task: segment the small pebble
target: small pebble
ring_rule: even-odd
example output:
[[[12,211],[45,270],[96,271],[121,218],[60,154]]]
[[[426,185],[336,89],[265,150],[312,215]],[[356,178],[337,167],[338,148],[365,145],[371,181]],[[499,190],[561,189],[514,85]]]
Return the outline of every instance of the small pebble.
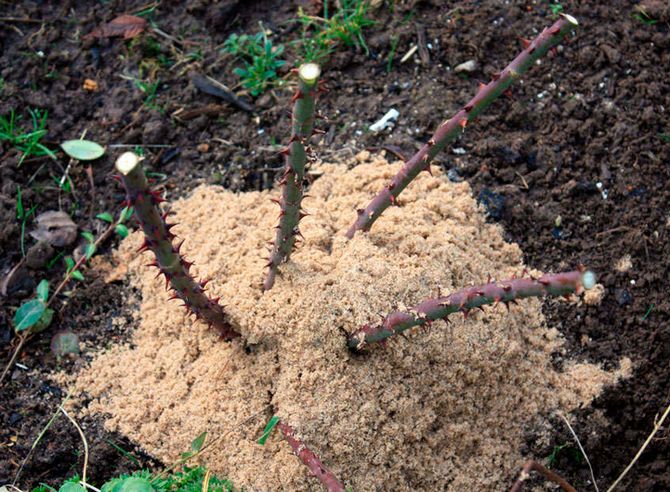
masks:
[[[624,306],[632,304],[633,298],[632,294],[627,289],[623,288],[624,289],[615,289],[615,298],[619,305]]]
[[[458,65],[454,68],[454,72],[458,73],[462,72],[466,72],[469,73],[474,72],[477,68],[477,64],[475,60],[469,60],[467,61],[462,63]]]

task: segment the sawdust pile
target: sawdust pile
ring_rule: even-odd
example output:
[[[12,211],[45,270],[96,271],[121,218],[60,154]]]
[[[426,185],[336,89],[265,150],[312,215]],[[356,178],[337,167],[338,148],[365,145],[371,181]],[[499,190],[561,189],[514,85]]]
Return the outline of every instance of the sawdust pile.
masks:
[[[304,208],[313,214],[301,222],[305,242],[282,269],[273,290],[261,295],[266,244],[273,236],[278,210],[269,198],[279,192],[234,194],[215,187],[199,187],[189,199],[174,203],[178,235],[187,239],[184,248],[199,277],[212,277],[211,293],[223,296],[228,311],[250,345],[246,349],[240,341],[222,343],[216,333],[190,320],[176,302],[168,302],[162,281],[133,252],[142,240],[138,234],[130,235],[117,255],[126,262],[142,295],[141,311],[131,345],[116,347],[98,356],[74,384],[93,398],[85,411],[106,414],[108,428],[122,432],[166,463],[172,463],[202,431],[219,440],[202,458],[210,469],[251,490],[320,490],[319,485],[276,432],[264,447],[254,443],[273,412],[289,423],[332,471],[355,490],[498,490],[507,486],[524,458],[519,454],[525,430],[556,409],[567,411],[591,400],[601,389],[625,373],[629,360],[614,374],[590,365],[566,363],[564,373],[553,371],[549,354],[562,348],[559,332],[545,325],[538,300],[524,302],[507,313],[503,306],[472,315],[466,320],[454,315],[450,327],[440,323],[362,355],[352,355],[345,347],[345,334],[391,310],[395,303],[409,306],[429,296],[485,281],[489,272],[500,279],[522,271],[521,249],[504,241],[499,226],[487,223],[472,197],[467,183],[451,184],[442,174],[432,177],[424,172],[401,196],[401,206],[389,209],[370,233],[346,242],[343,233],[353,218],[355,208],[364,204],[399,168],[377,157],[349,171],[346,166],[321,165],[324,175],[313,184]]]

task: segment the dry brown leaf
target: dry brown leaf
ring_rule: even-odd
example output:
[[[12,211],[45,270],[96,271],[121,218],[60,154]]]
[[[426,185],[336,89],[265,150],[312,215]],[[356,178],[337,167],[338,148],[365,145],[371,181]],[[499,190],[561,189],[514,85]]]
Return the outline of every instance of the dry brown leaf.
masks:
[[[62,247],[67,246],[73,243],[77,237],[77,227],[68,214],[61,211],[48,211],[36,216],[37,228],[29,233],[34,239],[45,241],[51,245],[57,247]]]
[[[114,19],[108,23],[100,25],[88,34],[82,37],[83,40],[95,38],[116,37],[122,37],[125,39],[130,39],[142,33],[146,29],[147,23],[146,19],[140,17],[124,14]]]

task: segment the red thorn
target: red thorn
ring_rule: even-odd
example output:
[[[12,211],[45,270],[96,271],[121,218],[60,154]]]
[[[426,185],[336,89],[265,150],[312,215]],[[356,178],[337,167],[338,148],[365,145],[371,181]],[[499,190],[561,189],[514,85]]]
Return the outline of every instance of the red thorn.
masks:
[[[122,182],[122,179],[120,175],[116,174],[115,174],[111,176],[111,180],[112,179],[120,183]]]
[[[554,35],[554,36],[559,34],[561,30],[559,26],[552,28],[550,31],[551,34]]]
[[[295,92],[291,99],[291,103],[294,103],[299,99],[303,98],[304,96],[300,90],[299,90]]]
[[[531,41],[527,39],[523,38],[519,37],[521,38],[519,38],[522,44],[524,49],[526,49],[531,45]]]
[[[159,267],[157,260],[153,260],[145,265],[147,267]]]
[[[511,90],[512,89],[508,89],[503,92],[503,93],[507,98],[512,99],[513,99],[513,94]]]
[[[478,92],[482,90],[486,87],[486,84],[482,83],[481,81],[478,85]]]
[[[467,126],[468,120],[465,118],[461,120],[460,123],[459,123],[462,128],[462,130],[465,130],[466,126]]]

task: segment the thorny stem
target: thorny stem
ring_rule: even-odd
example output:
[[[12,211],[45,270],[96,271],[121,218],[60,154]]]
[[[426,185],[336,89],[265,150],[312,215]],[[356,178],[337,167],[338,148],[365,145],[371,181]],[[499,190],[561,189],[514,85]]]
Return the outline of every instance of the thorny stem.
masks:
[[[530,474],[533,470],[543,475],[548,480],[554,482],[562,488],[564,492],[577,492],[577,490],[573,487],[562,477],[556,473],[548,469],[539,463],[533,460],[528,460],[523,467],[520,475],[510,490],[510,492],[521,492],[525,482],[530,478]]]
[[[315,102],[318,91],[319,65],[309,63],[301,66],[298,70],[298,88],[293,98],[294,104],[292,122],[292,133],[288,146],[281,152],[285,155],[286,165],[280,182],[282,186],[282,195],[278,203],[281,207],[279,224],[276,228],[276,238],[267,265],[269,269],[263,287],[265,291],[272,288],[280,264],[288,260],[295,244],[296,236],[300,234],[298,227],[299,221],[306,215],[301,209],[301,204],[303,197],[303,182],[308,155],[306,144],[313,131]]]
[[[411,159],[407,161],[392,180],[365,208],[358,211],[358,216],[345,235],[351,240],[357,231],[367,231],[388,207],[396,203],[398,196],[421,171],[430,172],[430,162],[446,145],[464,133],[466,127],[516,80],[550,49],[558,44],[563,37],[577,26],[578,22],[571,16],[562,14],[561,18],[551,27],[546,29],[532,42],[528,42],[523,52],[516,57],[502,72],[496,73],[487,85],[481,85],[477,94],[459,111],[451,118],[440,125],[435,133]]]
[[[312,451],[296,436],[294,429],[284,422],[282,420],[277,424],[284,437],[290,445],[294,453],[322,483],[326,487],[329,492],[345,492],[345,487],[336,476],[325,467],[313,451]]]
[[[171,286],[174,291],[173,299],[179,298],[193,314],[219,329],[224,338],[229,339],[239,336],[227,320],[223,309],[218,303],[218,299],[211,299],[203,292],[207,281],[197,283],[188,271],[192,264],[183,259],[179,253],[181,245],[174,246],[172,241],[176,236],[169,230],[175,225],[164,222],[167,214],[161,215],[157,206],[163,200],[157,192],[150,191],[139,157],[131,152],[126,152],[117,159],[116,166],[121,175],[121,179],[126,189],[128,202],[134,207],[134,212],[145,234],[145,240],[139,251],[152,250],[157,260],[149,265],[157,267],[166,279],[166,287]]]
[[[592,288],[596,282],[595,274],[589,271],[578,270],[564,273],[543,275],[539,278],[517,278],[470,287],[453,293],[448,296],[429,299],[406,311],[396,311],[385,317],[378,326],[365,325],[350,335],[347,344],[350,349],[359,350],[370,344],[383,341],[416,326],[427,326],[436,320],[443,319],[448,322],[448,315],[460,311],[467,317],[469,311],[475,308],[483,309],[483,305],[503,303],[507,305],[523,298],[547,296],[565,296]]]

